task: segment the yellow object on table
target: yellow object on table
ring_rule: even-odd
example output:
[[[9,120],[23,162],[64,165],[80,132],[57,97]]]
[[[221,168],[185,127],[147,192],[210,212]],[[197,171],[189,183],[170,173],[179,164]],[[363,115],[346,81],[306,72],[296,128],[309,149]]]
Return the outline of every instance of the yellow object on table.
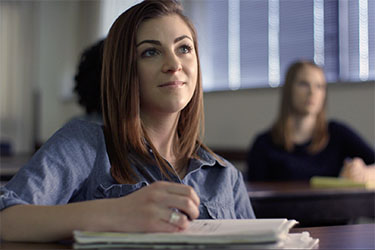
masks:
[[[375,189],[375,183],[367,182],[360,182],[352,181],[352,180],[340,177],[329,177],[319,176],[315,176],[310,179],[310,184],[312,187],[321,188],[358,188]]]

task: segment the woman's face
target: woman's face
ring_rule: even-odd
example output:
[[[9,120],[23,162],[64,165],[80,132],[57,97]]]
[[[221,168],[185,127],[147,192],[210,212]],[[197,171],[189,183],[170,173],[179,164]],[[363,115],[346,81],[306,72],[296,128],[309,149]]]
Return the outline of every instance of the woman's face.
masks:
[[[292,105],[294,110],[297,115],[317,115],[322,109],[324,104],[326,92],[326,85],[325,78],[323,73],[320,69],[309,66],[305,66],[297,73],[296,80],[293,84],[292,89]]]
[[[137,62],[137,66],[140,82],[140,90],[141,112],[149,114],[174,113],[180,112],[189,102],[191,99],[197,84],[198,68],[197,58],[194,45],[192,33],[186,23],[178,15],[170,15],[162,17],[147,20],[140,25],[136,38]]]

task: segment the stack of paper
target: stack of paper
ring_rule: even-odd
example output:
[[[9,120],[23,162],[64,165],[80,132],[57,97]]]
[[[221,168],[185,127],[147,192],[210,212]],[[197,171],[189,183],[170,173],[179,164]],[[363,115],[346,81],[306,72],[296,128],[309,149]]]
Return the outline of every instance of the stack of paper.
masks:
[[[178,247],[189,248],[200,248],[204,247],[209,248],[219,248],[232,246],[237,248],[242,247],[250,248],[275,249],[286,248],[284,249],[297,248],[312,249],[318,245],[318,239],[312,239],[307,232],[296,234],[289,234],[289,230],[298,222],[294,220],[280,219],[254,219],[252,220],[196,220],[191,222],[189,228],[181,232],[173,233],[133,233],[99,232],[74,231],[74,237],[75,241],[74,248],[122,248],[126,247],[137,248],[174,248]]]

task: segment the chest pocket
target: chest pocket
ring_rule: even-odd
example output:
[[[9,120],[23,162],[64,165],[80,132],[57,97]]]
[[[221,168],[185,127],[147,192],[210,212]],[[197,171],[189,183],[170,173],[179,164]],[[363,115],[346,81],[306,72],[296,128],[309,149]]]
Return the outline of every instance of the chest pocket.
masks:
[[[134,184],[112,184],[108,186],[101,184],[98,186],[94,196],[96,199],[107,198],[116,198],[125,196],[130,194],[134,192],[147,185],[148,184],[144,181]]]
[[[199,207],[200,213],[199,219],[236,219],[236,216],[234,208],[234,202],[232,201],[221,202],[213,201],[201,201],[201,203]]]

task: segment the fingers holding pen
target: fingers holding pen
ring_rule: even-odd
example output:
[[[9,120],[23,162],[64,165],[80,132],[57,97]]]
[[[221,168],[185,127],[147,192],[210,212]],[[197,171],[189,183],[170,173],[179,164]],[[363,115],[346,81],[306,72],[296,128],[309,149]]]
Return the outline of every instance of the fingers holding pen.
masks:
[[[199,215],[199,211],[198,207],[200,203],[200,199],[192,187],[185,185],[176,183],[166,182],[157,182],[149,186],[154,185],[154,188],[162,190],[156,194],[151,198],[157,203],[162,205],[163,207],[171,209],[177,209],[180,214],[189,219],[196,219]]]
[[[183,184],[168,182],[155,182],[146,188],[153,191],[148,194],[149,203],[154,205],[161,217],[162,224],[161,222],[159,229],[160,231],[161,227],[163,231],[179,231],[187,228],[189,224],[189,220],[198,218],[199,214],[198,206],[200,201],[198,196],[192,187]]]
[[[112,200],[114,204],[111,207],[111,213],[109,213],[111,230],[118,231],[145,232],[176,232],[187,228],[189,224],[189,219],[196,219],[199,215],[199,198],[193,188],[183,184],[168,182],[156,182],[152,184],[121,198]]]
[[[167,190],[169,193],[181,196],[185,196],[192,200],[196,206],[199,206],[200,202],[200,201],[199,197],[195,191],[191,186],[175,183],[168,183],[171,184],[167,186]]]

